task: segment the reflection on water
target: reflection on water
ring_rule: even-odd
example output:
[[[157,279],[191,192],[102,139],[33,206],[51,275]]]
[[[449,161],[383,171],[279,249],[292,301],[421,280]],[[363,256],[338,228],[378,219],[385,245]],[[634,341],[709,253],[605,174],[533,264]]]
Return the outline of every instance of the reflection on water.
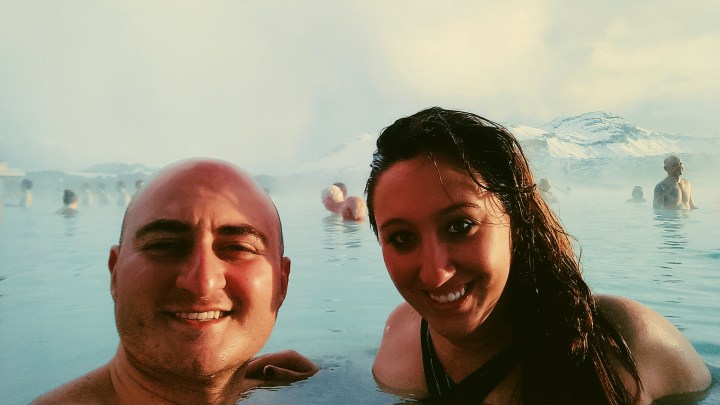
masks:
[[[685,223],[688,219],[689,215],[687,211],[677,210],[672,211],[668,210],[656,210],[654,218],[655,221],[654,226],[657,232],[660,237],[660,241],[657,247],[659,258],[658,266],[661,271],[653,277],[652,281],[657,284],[676,284],[685,282],[684,278],[679,277],[678,273],[682,274],[683,258],[687,256],[683,254],[688,245],[688,237],[685,227]],[[674,296],[666,296],[664,302],[668,304],[678,304],[682,303],[682,299]],[[672,314],[665,315],[672,320],[675,316]],[[684,329],[679,327],[681,331]]]
[[[50,203],[46,210],[36,205],[30,210],[6,206],[0,229],[0,347],[0,375],[13,377],[0,380],[1,404],[26,404],[39,393],[100,366],[116,352],[117,340],[107,267],[108,248],[117,242],[123,212],[113,205],[85,207],[71,220],[54,214],[57,207]],[[322,365],[321,372],[307,381],[287,387],[257,389],[247,394],[247,403],[274,404],[335,404],[340,403],[386,405],[409,402],[379,390],[370,371],[388,314],[402,299],[388,276],[377,240],[367,222],[343,221],[339,216],[329,215],[313,196],[275,196],[282,218],[287,254],[293,261],[288,294],[265,352],[294,348]],[[582,245],[584,275],[595,292],[621,295],[636,299],[663,314],[688,337],[711,367],[715,381],[720,381],[720,334],[718,289],[720,285],[720,242],[715,204],[688,212],[670,212],[656,217],[648,204],[625,204],[624,192],[619,204],[605,198],[585,199],[568,194],[563,197],[562,221]],[[712,405],[720,404],[720,384],[716,383],[708,397],[697,404]]]
[[[70,237],[75,236],[77,232],[77,221],[75,217],[76,216],[71,216],[67,217],[63,216],[64,228],[64,235]]]
[[[658,248],[661,251],[684,249],[688,243],[686,234],[684,230],[684,221],[689,218],[689,214],[685,211],[657,211],[655,217],[656,222],[655,227],[661,231],[662,243]],[[680,263],[671,263],[674,264],[682,264]]]
[[[362,236],[359,231],[363,227],[368,225],[364,222],[360,222],[344,220],[341,216],[332,214],[325,217],[322,221],[324,235],[323,240],[323,249],[328,250],[339,250],[341,253],[343,249],[350,248],[350,249],[362,247]],[[357,259],[357,255],[348,255],[340,253],[336,260],[350,260]]]

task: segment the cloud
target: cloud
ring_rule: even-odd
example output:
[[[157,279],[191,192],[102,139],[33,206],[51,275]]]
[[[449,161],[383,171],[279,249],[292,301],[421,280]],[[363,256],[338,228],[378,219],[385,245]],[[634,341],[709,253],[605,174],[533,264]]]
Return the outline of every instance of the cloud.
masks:
[[[550,21],[546,4],[537,0],[505,3],[491,2],[475,2],[441,3],[429,2],[436,7],[408,7],[381,14],[379,27],[374,32],[379,54],[377,78],[387,93],[460,104],[481,104],[499,114],[512,103],[530,104],[536,107],[539,99],[537,90],[551,67],[544,55],[548,52],[542,37]]]
[[[209,3],[176,1],[54,2],[49,1],[0,2],[0,156],[15,166],[82,168],[97,163],[117,160],[159,166],[187,156],[210,156],[231,160],[257,172],[276,172],[317,156],[359,134],[377,132],[398,117],[431,105],[468,109],[499,121],[535,125],[559,116],[598,110],[613,112],[649,128],[664,131],[717,134],[712,117],[720,103],[718,7],[708,2],[683,3],[642,1],[629,3],[612,0],[599,4],[568,1],[517,0],[508,2],[444,1],[252,2],[218,1]]]
[[[580,102],[581,108],[589,104],[600,105],[610,109],[620,109],[641,104],[653,99],[671,100],[675,103],[719,103],[720,78],[717,74],[720,69],[720,31],[716,29],[706,30],[688,27],[682,31],[677,25],[677,15],[670,19],[668,14],[651,16],[652,23],[638,24],[637,16],[630,14],[614,20],[603,33],[590,44],[587,61],[579,66],[569,79],[566,86],[569,98]],[[694,24],[688,20],[686,24]]]

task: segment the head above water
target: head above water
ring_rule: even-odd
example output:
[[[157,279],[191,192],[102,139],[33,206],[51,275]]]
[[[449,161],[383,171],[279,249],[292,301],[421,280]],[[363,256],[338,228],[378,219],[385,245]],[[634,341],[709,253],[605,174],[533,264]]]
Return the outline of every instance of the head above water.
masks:
[[[330,211],[337,213],[339,213],[342,207],[345,197],[341,188],[334,184],[324,188],[321,192],[321,201],[325,208]]]
[[[359,221],[363,221],[367,216],[367,207],[365,201],[361,197],[357,196],[351,196],[344,200],[341,214],[344,220]]]
[[[124,216],[118,245],[122,245],[129,215],[134,211],[136,206],[146,199],[152,198],[157,192],[155,188],[162,186],[167,188],[166,184],[182,185],[189,193],[194,195],[202,186],[202,175],[219,176],[227,181],[227,189],[240,193],[247,193],[250,189],[253,193],[259,190],[258,204],[267,204],[277,222],[278,243],[280,256],[284,255],[284,239],[279,214],[272,200],[256,182],[249,173],[231,163],[215,159],[186,159],[171,164],[162,169],[147,183],[143,180],[140,189],[128,206]],[[191,178],[194,182],[199,179],[199,183],[186,184]]]
[[[373,156],[370,175],[366,185],[367,203],[370,223],[377,235],[376,223],[373,212],[374,194],[379,177],[395,163],[423,155],[434,161],[441,159],[466,171],[479,187],[495,193],[510,217],[517,237],[522,238],[531,225],[531,218],[544,216],[547,212],[542,209],[545,205],[535,190],[536,186],[529,165],[519,144],[513,135],[501,125],[471,113],[433,107],[404,118],[399,119],[383,130],[377,141],[377,149]]]
[[[633,190],[632,191],[632,197],[636,199],[640,199],[644,196],[643,191],[641,186],[634,186]]]
[[[68,189],[64,189],[63,201],[64,205],[68,206],[72,204],[77,202],[77,198],[76,194],[72,191]]]
[[[108,264],[111,275],[111,293],[115,306],[116,323],[122,348],[136,363],[163,375],[183,378],[207,377],[236,370],[261,350],[272,331],[278,311],[285,297],[291,261],[284,257],[281,226],[277,212],[271,199],[249,174],[228,162],[210,159],[194,159],[179,162],[162,169],[133,199],[126,210],[120,244],[111,248]]]
[[[529,164],[516,138],[503,126],[471,113],[433,107],[396,121],[382,131],[378,139],[366,188],[369,222],[377,236],[378,232],[375,214],[375,192],[380,179],[394,164],[422,156],[429,158],[437,167],[440,163],[452,166],[465,173],[480,189],[493,193],[510,219],[510,234],[512,245],[510,272],[505,292],[514,313],[514,327],[521,331],[539,323],[538,315],[542,307],[549,312],[556,304],[558,313],[565,313],[569,309],[559,304],[558,296],[574,304],[590,301],[590,291],[581,279],[578,261],[569,238],[555,214],[550,210],[537,189]],[[584,325],[569,325],[570,330],[587,330],[589,321],[586,317],[572,320]]]
[[[343,198],[347,197],[347,186],[342,182],[336,182],[332,184],[335,186],[336,186],[341,190]]]
[[[664,165],[664,169],[669,175],[676,176],[680,176],[683,171],[683,164],[681,160],[678,156],[674,155],[670,155],[665,158],[663,163]]]
[[[549,191],[550,187],[551,188],[549,180],[546,178],[541,178],[538,184],[538,188],[542,191]]]

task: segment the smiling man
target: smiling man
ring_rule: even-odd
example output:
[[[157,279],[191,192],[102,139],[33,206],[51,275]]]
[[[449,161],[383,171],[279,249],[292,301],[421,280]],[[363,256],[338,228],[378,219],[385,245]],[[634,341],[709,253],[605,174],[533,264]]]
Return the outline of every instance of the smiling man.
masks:
[[[125,214],[119,244],[111,248],[108,261],[111,278],[111,294],[115,304],[115,315],[120,341],[116,354],[108,364],[37,399],[35,403],[85,403],[156,404],[185,403],[200,404],[235,403],[242,392],[262,383],[303,379],[315,374],[317,366],[292,350],[254,358],[267,341],[274,326],[278,311],[286,295],[290,270],[290,259],[285,257],[280,219],[270,198],[246,172],[226,162],[208,159],[183,161],[167,167],[132,200]]]

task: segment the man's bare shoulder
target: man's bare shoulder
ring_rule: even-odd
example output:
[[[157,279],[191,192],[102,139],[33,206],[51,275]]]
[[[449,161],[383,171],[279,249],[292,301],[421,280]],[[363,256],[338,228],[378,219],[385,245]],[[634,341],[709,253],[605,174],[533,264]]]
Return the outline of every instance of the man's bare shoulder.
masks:
[[[671,188],[672,184],[672,182],[668,179],[670,178],[664,178],[664,179],[657,183],[654,189],[655,192],[663,192],[663,193],[670,188]]]
[[[106,365],[78,378],[60,386],[36,398],[31,404],[34,405],[57,404],[104,404],[117,403],[112,383],[108,366]]]

